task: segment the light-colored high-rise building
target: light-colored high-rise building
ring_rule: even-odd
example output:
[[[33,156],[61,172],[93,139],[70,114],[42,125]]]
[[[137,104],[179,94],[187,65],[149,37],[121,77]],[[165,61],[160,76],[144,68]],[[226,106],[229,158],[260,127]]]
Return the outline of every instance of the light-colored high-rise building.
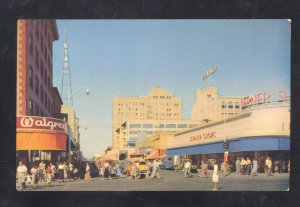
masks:
[[[241,107],[242,99],[244,97],[240,97],[222,96],[218,95],[217,88],[215,87],[208,87],[196,90],[196,100],[193,106],[191,113],[191,120],[197,120],[208,123],[206,122],[221,120],[227,117],[238,114],[242,111]]]
[[[113,101],[113,140],[112,144],[113,148],[118,149],[118,138],[114,132],[125,122],[129,122],[132,120],[136,121],[141,120],[181,120],[182,113],[181,112],[182,105],[181,98],[177,98],[165,89],[160,87],[157,87],[150,90],[149,94],[147,96],[131,97],[115,97]]]

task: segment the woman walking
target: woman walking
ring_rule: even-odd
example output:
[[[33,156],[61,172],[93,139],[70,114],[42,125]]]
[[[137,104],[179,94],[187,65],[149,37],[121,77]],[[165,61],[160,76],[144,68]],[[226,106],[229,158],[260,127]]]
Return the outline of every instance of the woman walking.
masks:
[[[258,163],[256,159],[254,158],[252,162],[253,167],[252,165],[252,171],[251,172],[252,176],[254,176],[258,175],[257,170],[258,172]]]
[[[34,166],[31,168],[32,179],[32,183],[33,189],[36,189],[37,187],[38,179],[39,181],[38,175],[39,171],[36,165],[32,165]]]
[[[64,164],[60,162],[58,166],[58,175],[59,183],[63,182],[64,176]]]
[[[85,177],[85,181],[91,181],[92,179],[91,180],[90,170],[90,166],[88,161],[86,164],[85,172],[86,170]]]
[[[208,178],[208,171],[207,173],[208,168],[208,164],[203,161],[205,160],[202,160],[201,163],[200,167],[201,171],[200,177]]]

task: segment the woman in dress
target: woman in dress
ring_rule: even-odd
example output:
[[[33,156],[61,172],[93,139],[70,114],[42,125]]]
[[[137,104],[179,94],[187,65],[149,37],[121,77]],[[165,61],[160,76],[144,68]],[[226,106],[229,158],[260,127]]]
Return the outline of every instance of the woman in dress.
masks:
[[[252,165],[252,171],[251,172],[252,176],[259,175],[257,174],[258,168],[258,161],[254,158],[252,162],[253,167]]]
[[[32,165],[34,166],[31,168],[32,179],[32,183],[33,189],[36,189],[37,187],[38,180],[38,176],[39,170],[36,165]]]
[[[91,181],[90,168],[89,162],[87,162],[86,165],[85,172],[86,170],[85,177],[85,181]]]

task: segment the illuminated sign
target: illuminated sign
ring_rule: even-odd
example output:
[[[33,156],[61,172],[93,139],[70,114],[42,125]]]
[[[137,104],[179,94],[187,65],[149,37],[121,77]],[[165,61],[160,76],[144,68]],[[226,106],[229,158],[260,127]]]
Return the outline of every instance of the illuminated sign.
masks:
[[[64,120],[52,118],[45,117],[29,116],[17,116],[17,128],[20,129],[32,129],[47,130],[51,130],[67,132],[67,124]]]
[[[211,75],[216,72],[217,68],[216,67],[212,67],[206,71],[205,72],[201,74],[201,80],[203,80],[210,76]]]
[[[249,96],[244,97],[242,100],[242,108],[245,108],[254,105],[270,103],[271,95],[270,93],[263,92],[255,95]],[[283,102],[288,101],[290,100],[290,96],[288,96],[286,91],[278,91],[278,102]]]

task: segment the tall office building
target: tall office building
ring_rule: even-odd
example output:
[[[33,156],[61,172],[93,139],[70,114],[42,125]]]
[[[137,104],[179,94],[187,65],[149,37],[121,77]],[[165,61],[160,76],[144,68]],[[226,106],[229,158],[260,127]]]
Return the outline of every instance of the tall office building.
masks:
[[[130,122],[130,121],[155,120],[161,121],[164,120],[181,120],[182,113],[181,112],[181,98],[176,98],[169,92],[165,88],[157,87],[150,90],[149,94],[147,96],[133,97],[115,97],[113,101],[113,148],[118,149],[118,138],[115,132],[125,121]]]

